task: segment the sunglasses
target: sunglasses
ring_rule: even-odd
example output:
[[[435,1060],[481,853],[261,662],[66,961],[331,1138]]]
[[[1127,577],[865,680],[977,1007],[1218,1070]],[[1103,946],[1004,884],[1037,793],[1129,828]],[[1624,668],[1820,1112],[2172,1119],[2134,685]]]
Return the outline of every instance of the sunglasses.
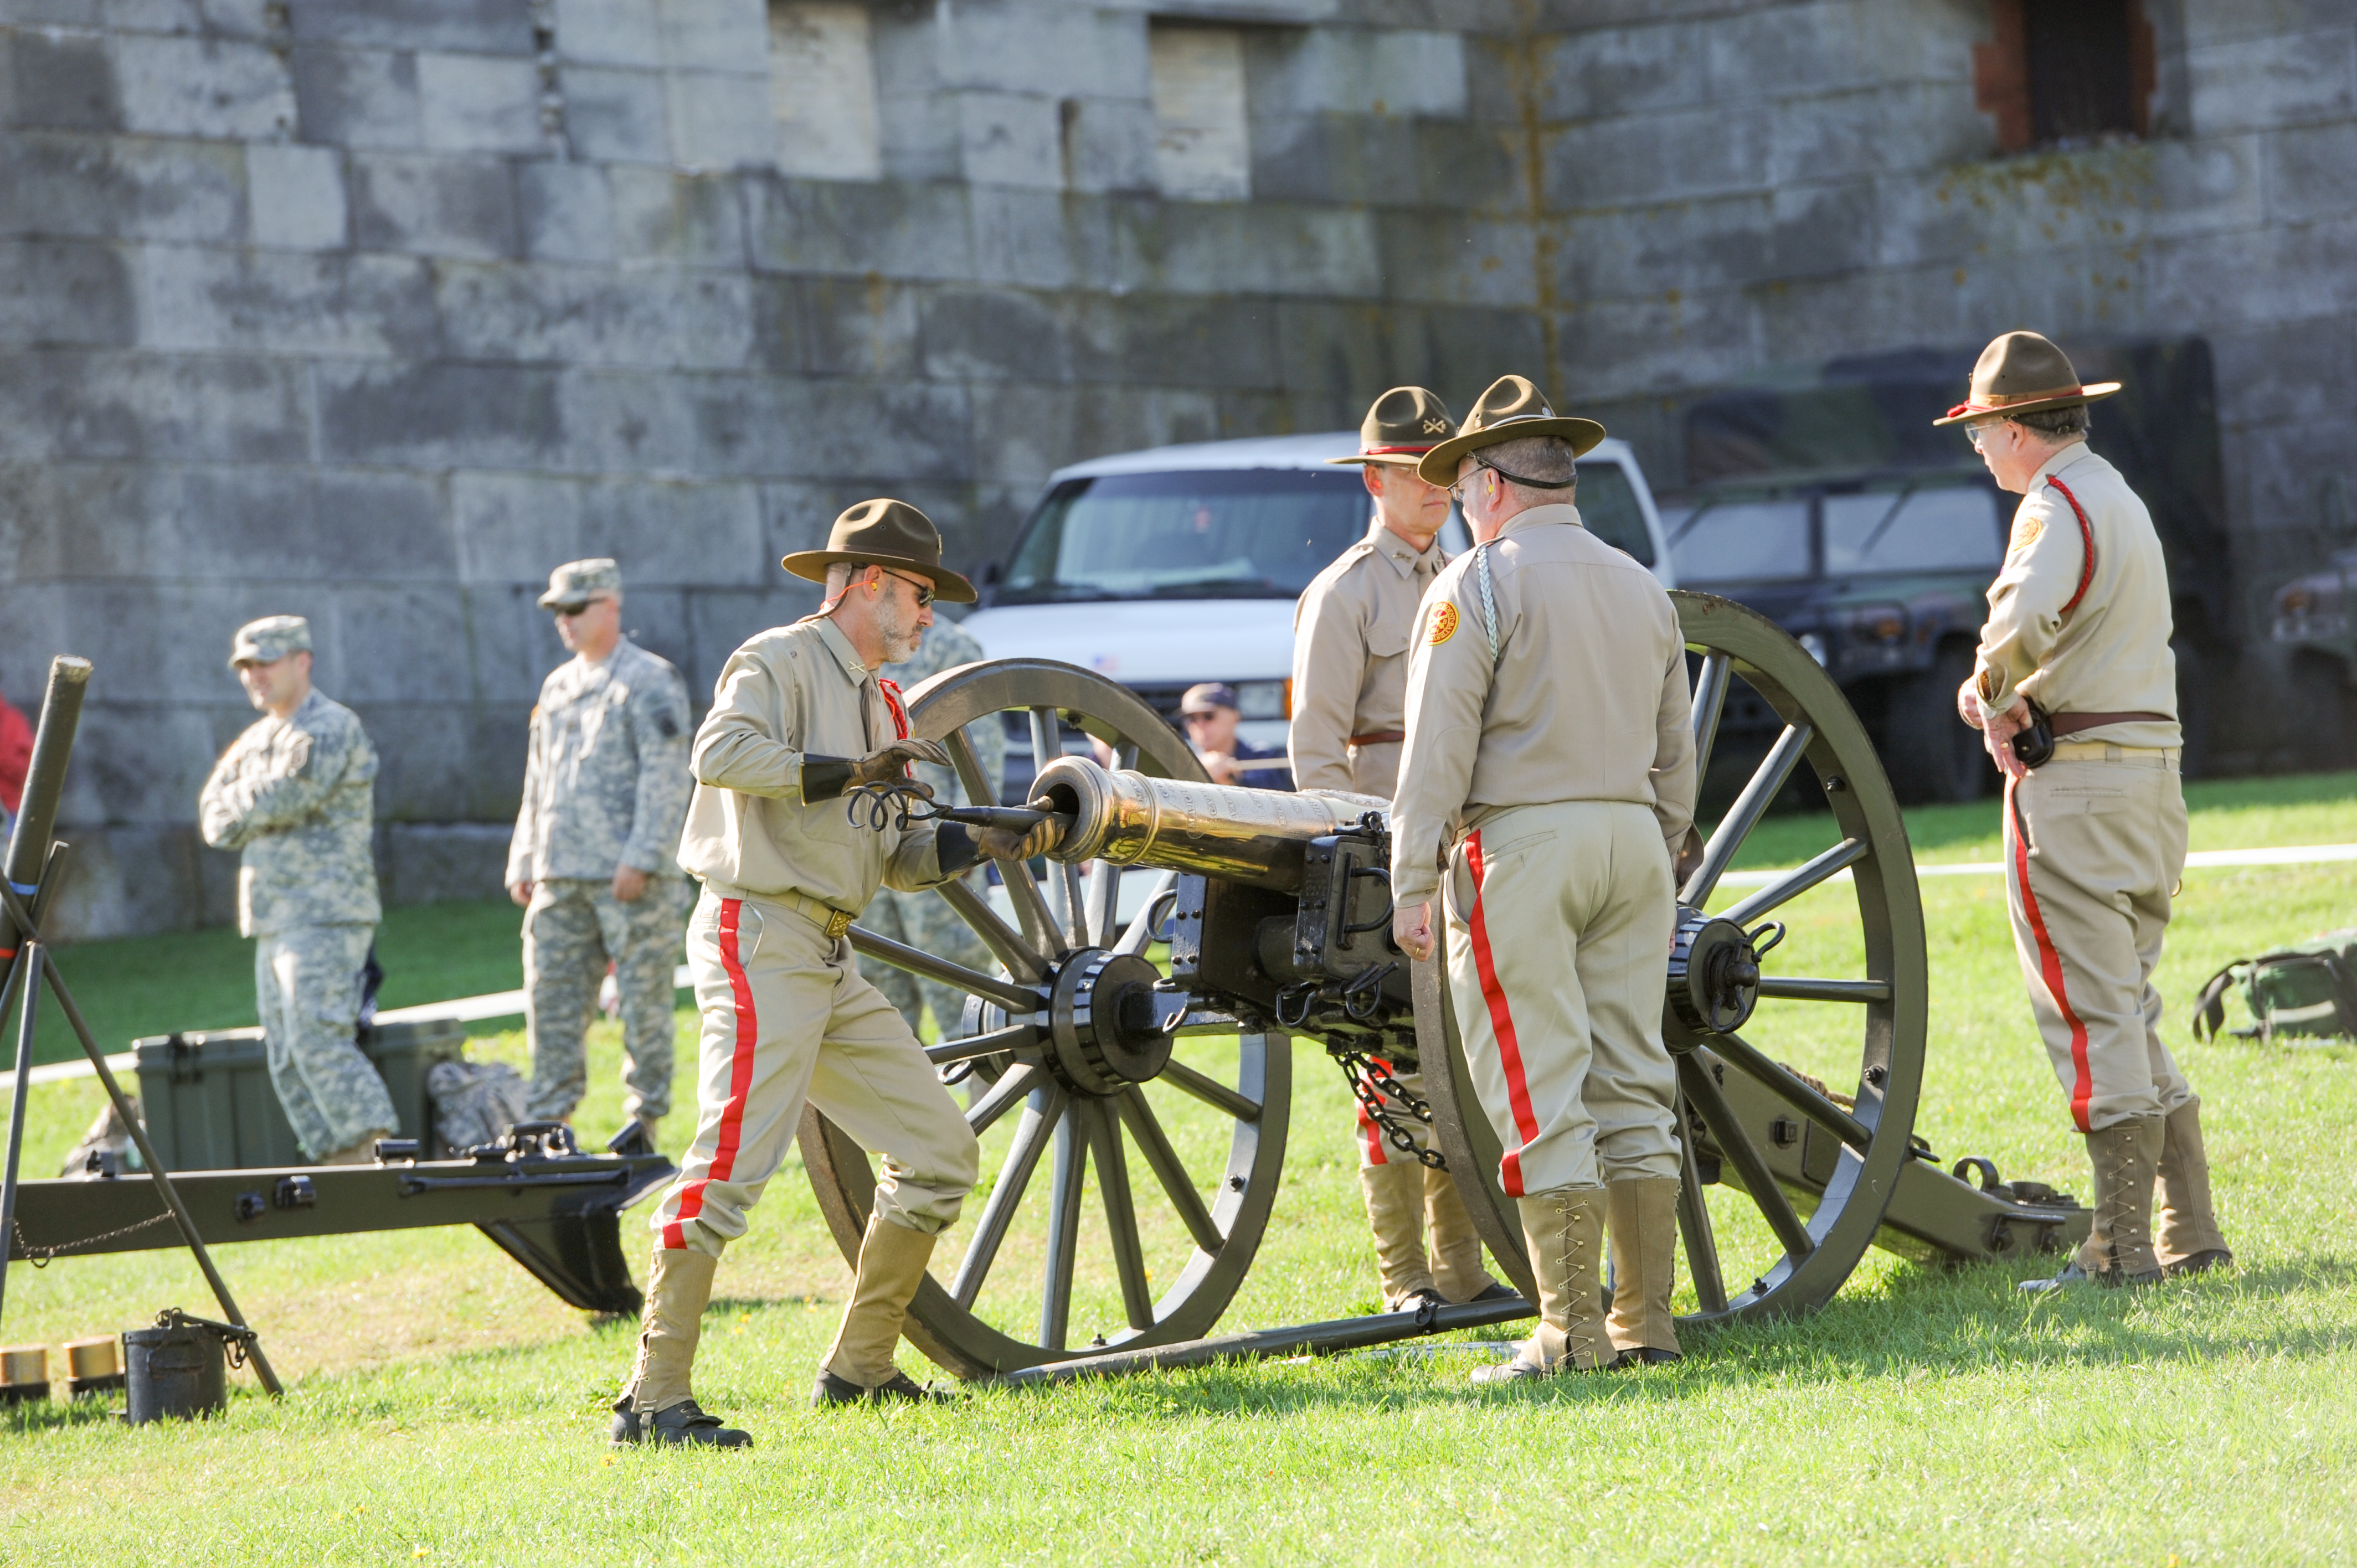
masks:
[[[919,608],[930,607],[935,601],[937,590],[932,584],[899,574],[879,566],[877,570],[887,576],[909,584],[916,589],[916,604]]]
[[[2008,422],[1999,421],[1986,424],[1968,425],[1966,429],[1967,438],[1975,451],[1985,450],[1984,436],[2006,425]]]

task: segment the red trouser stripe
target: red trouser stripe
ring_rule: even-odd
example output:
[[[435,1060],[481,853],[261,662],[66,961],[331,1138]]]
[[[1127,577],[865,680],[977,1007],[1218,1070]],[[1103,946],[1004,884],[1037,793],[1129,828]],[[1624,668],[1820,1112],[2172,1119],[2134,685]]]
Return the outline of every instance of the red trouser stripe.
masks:
[[[2061,961],[2049,932],[2031,886],[2027,838],[2022,832],[2014,798],[2015,778],[2007,779],[2005,832],[2012,842],[2014,865],[2026,915],[2038,948],[2041,975],[2070,1031],[2074,1079],[2070,1110],[2078,1131],[2089,1133],[2089,1105],[2092,1096],[2092,1070],[2088,1053],[2089,1033],[2067,996]]]
[[[1379,1127],[1370,1116],[1364,1105],[1354,1101],[1358,1123],[1364,1143],[1367,1158],[1371,1165],[1386,1165],[1388,1161],[1384,1142]],[[1369,1058],[1381,1066],[1387,1074],[1393,1070],[1389,1063],[1378,1058]]]
[[[673,1219],[663,1230],[663,1245],[672,1251],[686,1248],[683,1226],[702,1212],[705,1189],[710,1180],[728,1181],[741,1138],[742,1122],[751,1081],[759,1028],[754,999],[739,954],[738,936],[741,899],[722,899],[716,932],[720,955],[731,986],[736,1023],[736,1038],[732,1058],[729,1096],[723,1110],[716,1149],[705,1176],[687,1184]]]
[[[1486,873],[1478,830],[1467,841],[1468,863],[1474,881],[1475,897],[1469,921],[1470,940],[1480,985],[1497,1040],[1514,1122],[1523,1148],[1537,1138],[1538,1127],[1532,1106],[1509,1001],[1498,978],[1488,933],[1481,895]],[[1518,1149],[1507,1152],[1501,1162],[1501,1180],[1507,1197],[1524,1197]]]

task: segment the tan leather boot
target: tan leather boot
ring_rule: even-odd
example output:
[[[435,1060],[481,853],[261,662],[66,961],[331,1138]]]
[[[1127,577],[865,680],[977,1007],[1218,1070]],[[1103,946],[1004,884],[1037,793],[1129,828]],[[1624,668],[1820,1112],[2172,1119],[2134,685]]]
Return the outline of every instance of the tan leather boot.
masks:
[[[1607,1185],[1607,1226],[1613,1265],[1614,1291],[1608,1327],[1617,1366],[1677,1359],[1681,1353],[1671,1308],[1677,1236],[1676,1207],[1681,1183],[1672,1176],[1617,1180]]]
[[[1561,1188],[1518,1199],[1518,1208],[1540,1296],[1540,1325],[1507,1363],[1474,1369],[1470,1380],[1477,1384],[1506,1382],[1551,1375],[1559,1371],[1594,1369],[1611,1359],[1607,1327],[1600,1308],[1598,1289],[1606,1192],[1601,1186]]]
[[[937,1237],[890,1221],[878,1213],[872,1216],[863,1238],[853,1292],[834,1341],[823,1362],[812,1401],[818,1405],[905,1398],[922,1399],[936,1397],[899,1371],[893,1359],[909,1305],[923,1279]]]
[[[1381,1292],[1386,1311],[1415,1306],[1419,1292],[1437,1294],[1433,1274],[1427,1264],[1423,1230],[1424,1186],[1422,1165],[1402,1158],[1379,1165],[1361,1166],[1359,1173],[1366,1211],[1374,1240]]]
[[[1430,1274],[1435,1289],[1450,1303],[1468,1303],[1504,1290],[1484,1267],[1482,1243],[1452,1176],[1447,1169],[1420,1166]]]
[[[2163,1117],[2131,1118],[2085,1135],[2093,1169],[2094,1189],[2091,1233],[2068,1267],[2050,1280],[2024,1282],[2024,1290],[2045,1291],[2084,1283],[2113,1286],[2155,1283],[2162,1277],[2152,1245],[2151,1219],[2158,1162],[2164,1139]]]
[[[2172,1276],[2198,1273],[2233,1262],[2233,1257],[2217,1222],[2212,1203],[2209,1168],[2199,1118],[2199,1100],[2191,1100],[2164,1118],[2164,1136],[2158,1165],[2158,1210],[2156,1251],[2164,1273]]]
[[[652,1256],[636,1362],[615,1404],[612,1440],[617,1446],[642,1443],[735,1447],[749,1445],[750,1436],[702,1412],[692,1398],[690,1377],[704,1311],[708,1305],[718,1259],[698,1251],[655,1248]]]

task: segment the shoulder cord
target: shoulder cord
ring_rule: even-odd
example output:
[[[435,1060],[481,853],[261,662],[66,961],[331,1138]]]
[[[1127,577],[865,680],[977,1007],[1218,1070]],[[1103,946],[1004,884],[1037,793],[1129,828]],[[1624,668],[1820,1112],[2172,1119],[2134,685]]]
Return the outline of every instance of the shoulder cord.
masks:
[[[880,693],[884,697],[896,731],[896,738],[905,739],[909,737],[909,721],[897,682],[878,675],[877,679]]]
[[[1476,545],[1474,554],[1480,598],[1484,618],[1486,639],[1492,666],[1496,665],[1500,651],[1499,633],[1489,558],[1489,542]]]
[[[2058,478],[2049,474],[2046,481],[2049,487],[2061,494],[2072,510],[2083,534],[2084,563],[2077,589],[2059,613],[2067,615],[2077,607],[2089,589],[2095,566],[2095,546],[2090,521],[2073,494]]]

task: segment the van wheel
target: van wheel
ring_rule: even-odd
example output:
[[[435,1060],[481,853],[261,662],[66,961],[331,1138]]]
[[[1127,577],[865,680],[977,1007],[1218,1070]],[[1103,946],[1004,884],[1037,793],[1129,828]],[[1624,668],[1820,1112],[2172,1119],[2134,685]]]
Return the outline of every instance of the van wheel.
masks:
[[[1955,692],[1974,671],[1972,652],[1953,643],[1941,650],[1930,671],[1889,688],[1878,746],[1894,790],[1902,804],[1964,802],[1980,799],[1996,776],[1977,732],[1965,725],[1955,711]]]

